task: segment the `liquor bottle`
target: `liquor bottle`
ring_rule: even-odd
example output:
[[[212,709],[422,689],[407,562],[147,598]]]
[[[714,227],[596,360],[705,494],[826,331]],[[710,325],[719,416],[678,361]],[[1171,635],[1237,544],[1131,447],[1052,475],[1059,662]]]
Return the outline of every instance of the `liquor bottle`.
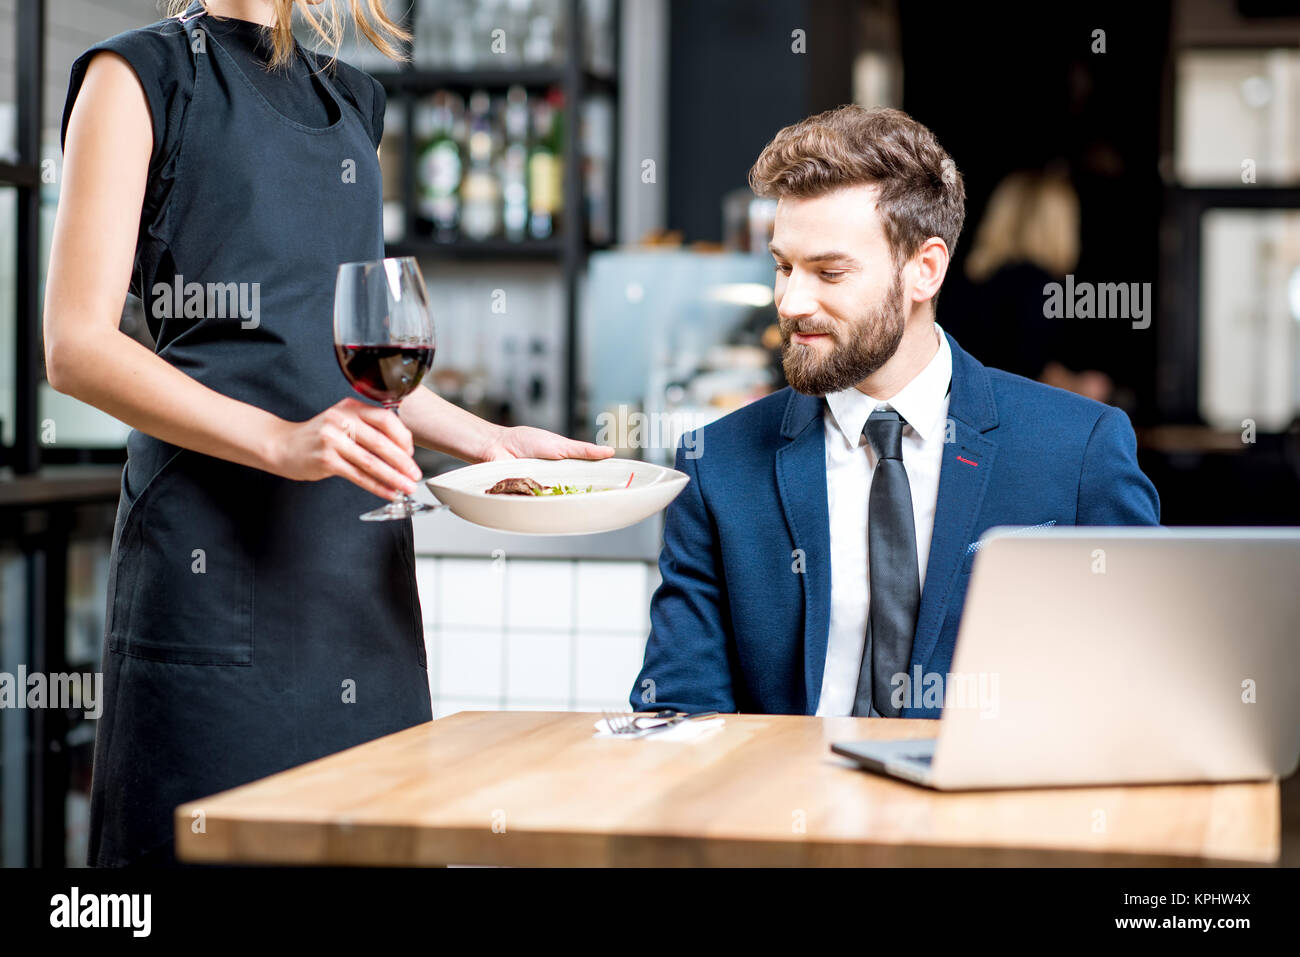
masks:
[[[418,190],[418,211],[420,218],[430,226],[435,240],[449,243],[456,238],[461,214],[459,194],[463,166],[460,147],[454,136],[456,115],[452,95],[444,91],[438,91],[425,109],[420,111],[425,129],[418,164],[417,176]]]
[[[613,30],[614,0],[584,0],[582,7],[584,47],[584,65],[596,75],[609,76],[615,72],[613,62],[614,37]]]
[[[566,202],[565,191],[565,150],[566,124],[571,119],[565,103],[563,91],[556,86],[548,91],[547,98],[552,108],[553,124],[551,142],[551,147],[556,160],[552,168],[552,186],[554,197],[554,205],[552,217],[555,231],[560,232],[563,227],[563,216]]]
[[[416,68],[441,67],[451,60],[451,26],[446,17],[446,11],[430,3],[421,3],[416,5],[412,27],[413,36],[412,59]]]
[[[469,239],[481,241],[495,237],[499,232],[501,203],[500,186],[495,169],[495,157],[496,149],[490,97],[484,90],[477,90],[470,97],[468,115],[468,146],[469,164],[462,186],[462,207],[461,222],[464,235]]]
[[[533,146],[528,160],[529,236],[534,239],[547,239],[555,233],[562,204],[563,165],[561,161],[562,114],[560,108],[562,101],[560,91],[552,89],[545,99],[536,103],[533,116],[534,130]]]
[[[593,95],[584,102],[582,115],[581,134],[583,192],[585,199],[585,218],[589,240],[597,245],[611,242],[613,238],[610,180],[612,165],[610,151],[613,140],[613,112],[610,98],[604,95]]]
[[[384,124],[379,155],[382,183],[382,211],[384,239],[386,243],[399,243],[406,239],[406,210],[402,195],[403,176],[401,167],[405,153],[405,140],[411,133],[406,124],[405,110],[388,110]]]
[[[504,230],[507,239],[518,242],[526,238],[529,214],[527,180],[528,156],[528,124],[529,108],[527,92],[522,86],[512,86],[507,92],[504,121],[506,146],[502,157],[501,174]]]
[[[529,19],[527,37],[524,43],[523,56],[524,62],[529,65],[551,65],[557,62],[555,36],[559,11],[546,8],[539,4],[535,14]]]

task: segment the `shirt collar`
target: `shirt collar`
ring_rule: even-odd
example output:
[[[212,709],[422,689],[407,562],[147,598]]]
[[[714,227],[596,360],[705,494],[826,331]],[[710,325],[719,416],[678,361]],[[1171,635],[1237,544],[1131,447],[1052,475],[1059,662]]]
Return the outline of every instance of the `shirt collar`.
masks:
[[[927,365],[901,390],[888,400],[877,400],[861,392],[854,386],[825,396],[825,401],[835,423],[850,447],[857,447],[869,415],[879,407],[896,410],[923,441],[928,440],[933,432],[942,425],[940,421],[951,384],[952,360],[951,349],[946,336],[936,321],[935,329],[939,342],[939,349]]]

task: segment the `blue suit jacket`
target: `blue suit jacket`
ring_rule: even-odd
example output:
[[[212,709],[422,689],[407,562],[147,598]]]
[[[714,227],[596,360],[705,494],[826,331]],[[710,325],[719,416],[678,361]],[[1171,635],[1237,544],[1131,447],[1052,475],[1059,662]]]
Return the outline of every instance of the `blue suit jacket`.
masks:
[[[633,709],[672,707],[688,711],[812,714],[818,705],[828,642],[831,565],[822,400],[785,388],[698,430],[694,455],[679,445],[675,465],[692,480],[667,510],[660,568],[662,583],[652,598],[650,634],[641,671],[630,696]],[[1158,525],[1159,501],[1154,487],[1137,466],[1135,435],[1124,411],[978,363],[949,336],[953,362],[949,414],[954,432],[943,450],[935,522],[909,668],[945,674],[949,671],[978,536],[994,525]],[[909,707],[903,717],[938,717],[942,708]]]

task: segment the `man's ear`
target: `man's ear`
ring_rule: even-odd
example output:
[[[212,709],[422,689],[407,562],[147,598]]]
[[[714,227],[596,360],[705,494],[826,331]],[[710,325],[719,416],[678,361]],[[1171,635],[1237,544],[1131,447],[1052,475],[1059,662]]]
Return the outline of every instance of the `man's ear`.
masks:
[[[911,285],[911,300],[915,302],[925,302],[931,300],[938,292],[945,278],[950,259],[947,245],[940,237],[931,237],[922,244],[912,260],[914,267],[914,279]]]

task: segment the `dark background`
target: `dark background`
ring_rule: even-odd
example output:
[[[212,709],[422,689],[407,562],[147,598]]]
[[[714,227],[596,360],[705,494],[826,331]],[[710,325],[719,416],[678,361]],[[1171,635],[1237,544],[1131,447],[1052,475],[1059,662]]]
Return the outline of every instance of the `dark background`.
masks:
[[[1167,2],[1097,3],[1084,8],[1041,4],[900,4],[905,110],[931,129],[962,171],[967,191],[967,223],[949,274],[959,274],[969,243],[991,191],[1006,173],[1056,162],[1069,170],[1081,198],[1081,251],[1077,280],[1157,282],[1157,239],[1162,208],[1159,163],[1162,85],[1169,19]],[[856,5],[846,0],[803,0],[778,4],[723,0],[674,0],[671,11],[669,138],[669,223],[688,241],[721,241],[721,197],[745,184],[745,174],[775,131],[812,113],[850,102]],[[1155,334],[1114,341],[1114,324],[1097,324],[1080,342],[1082,368],[1102,367],[1137,393],[1137,417],[1154,419]],[[797,27],[807,30],[807,54],[792,54],[790,32]],[[1092,30],[1106,30],[1106,53],[1091,54]]]
[[[1284,434],[1259,436],[1255,445],[1227,453],[1164,441],[1144,444],[1144,426],[1199,423],[1196,410],[1198,277],[1189,237],[1197,228],[1184,211],[1200,201],[1162,181],[1172,122],[1171,4],[1165,0],[1056,4],[903,3],[899,4],[904,110],[932,129],[963,173],[967,194],[966,224],[938,307],[937,320],[952,331],[962,327],[960,275],[976,227],[994,186],[1009,172],[1053,164],[1069,172],[1080,198],[1081,257],[1074,274],[1079,282],[1151,282],[1155,304],[1151,328],[1138,331],[1119,321],[1070,328],[1075,369],[1099,368],[1116,381],[1117,398],[1139,432],[1140,462],[1162,496],[1162,522],[1173,525],[1268,525],[1300,522],[1300,421]],[[852,100],[849,70],[862,32],[852,0],[793,0],[777,4],[721,0],[672,0],[670,25],[668,219],[687,241],[720,241],[722,195],[745,185],[748,169],[778,128]],[[1247,18],[1300,14],[1296,0],[1228,3],[1235,13]],[[807,54],[792,54],[790,32],[797,27],[807,30]],[[1300,35],[1279,30],[1276,46],[1295,46]],[[1105,30],[1105,53],[1091,52],[1095,29]]]

